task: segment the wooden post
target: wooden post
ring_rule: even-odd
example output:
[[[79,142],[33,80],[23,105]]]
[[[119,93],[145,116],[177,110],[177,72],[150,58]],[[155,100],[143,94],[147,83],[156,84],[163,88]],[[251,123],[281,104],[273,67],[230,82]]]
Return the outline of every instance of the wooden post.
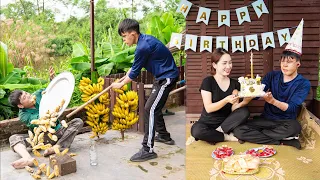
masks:
[[[121,135],[122,141],[124,141],[124,131],[120,131]]]
[[[145,133],[144,128],[144,111],[145,99],[144,84],[142,83],[137,84],[139,85],[138,92],[139,100],[138,104],[139,102],[139,107],[138,109],[139,115],[138,128],[139,132]]]
[[[138,94],[138,90],[137,83],[133,81],[132,81],[131,88],[132,90],[137,92]],[[132,124],[132,129],[135,131],[139,131],[138,124],[138,122],[136,123],[133,125]],[[138,101],[140,101],[140,97],[139,97]],[[140,113],[138,111],[137,109],[137,113]]]

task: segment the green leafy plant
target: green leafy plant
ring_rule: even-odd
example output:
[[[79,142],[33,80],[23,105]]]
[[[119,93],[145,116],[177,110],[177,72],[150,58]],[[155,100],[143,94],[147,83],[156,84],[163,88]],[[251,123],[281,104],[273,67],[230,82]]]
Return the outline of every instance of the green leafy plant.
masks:
[[[133,62],[134,56],[135,47],[132,47],[125,49],[120,48],[110,43],[106,42],[101,42],[97,49],[95,61],[95,65],[99,76],[106,76],[110,74],[118,73],[123,72],[130,68]],[[71,64],[72,68],[80,72],[89,73],[91,66],[91,61],[89,55],[88,48],[81,43],[78,42],[73,45],[73,51],[72,55]]]
[[[170,42],[171,34],[174,32],[180,33],[183,29],[183,27],[177,25],[173,16],[173,13],[169,12],[168,12],[161,14],[161,18],[157,15],[152,16],[151,21],[150,20],[147,24],[147,29],[146,34],[149,34],[154,36],[160,40],[163,44],[168,44],[166,43]]]
[[[10,92],[15,89],[21,89],[26,91],[31,92],[44,87],[46,86],[47,81],[35,78],[27,77],[23,76],[27,73],[26,72],[18,68],[14,68],[12,64],[8,62],[8,51],[7,47],[4,43],[0,42],[0,63],[1,67],[0,74],[0,111],[4,113],[0,113],[0,120],[5,119],[12,118],[14,114],[13,111],[18,111],[16,110],[12,110],[10,105],[8,101],[8,97]]]

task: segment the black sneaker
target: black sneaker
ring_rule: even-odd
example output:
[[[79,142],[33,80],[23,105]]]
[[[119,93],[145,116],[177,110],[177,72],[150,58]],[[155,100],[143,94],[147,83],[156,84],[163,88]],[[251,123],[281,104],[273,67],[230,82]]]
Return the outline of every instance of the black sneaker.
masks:
[[[282,140],[280,141],[282,145],[292,146],[298,149],[299,150],[301,150],[301,145],[299,141],[300,140],[294,139],[290,140]]]
[[[175,141],[174,140],[170,138],[170,140],[167,140],[162,138],[157,135],[154,137],[154,141],[156,142],[160,142],[168,145],[174,145],[175,143]]]
[[[130,160],[130,161],[135,162],[143,162],[148,160],[157,158],[158,157],[156,153],[155,152],[151,152],[151,153],[148,151],[144,150],[144,148],[143,148],[138,151],[140,152],[138,152],[131,157]]]

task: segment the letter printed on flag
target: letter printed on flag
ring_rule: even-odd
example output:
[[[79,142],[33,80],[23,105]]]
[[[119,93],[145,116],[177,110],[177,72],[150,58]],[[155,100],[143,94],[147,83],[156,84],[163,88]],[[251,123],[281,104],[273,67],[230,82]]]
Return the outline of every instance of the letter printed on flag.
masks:
[[[258,39],[258,35],[256,34],[252,35],[249,35],[245,36],[246,40],[246,48],[247,52],[248,52],[253,49],[257,50],[258,52],[259,50]]]
[[[185,50],[191,49],[195,52],[196,52],[197,42],[197,36],[195,35],[186,34],[185,45]]]
[[[281,46],[285,43],[288,43],[290,39],[290,32],[288,28],[283,29],[277,31],[280,47]]]
[[[244,52],[244,40],[243,36],[232,36],[232,51],[233,53],[237,51],[237,50],[241,50],[239,51]]]
[[[185,17],[187,16],[188,12],[189,12],[192,5],[192,3],[186,0],[181,0],[177,9],[176,12],[181,12],[184,16]]]
[[[200,48],[200,52],[204,51],[205,50],[210,51],[208,52],[212,52],[212,36],[201,36]]]
[[[169,45],[170,49],[172,47],[177,47],[179,49],[181,48],[182,38],[183,35],[179,33],[172,33],[170,43],[170,47]]]
[[[211,11],[212,10],[207,8],[201,7],[199,9],[197,18],[196,23],[201,22],[201,21],[205,23],[207,26],[209,21]]]
[[[264,50],[268,47],[270,46],[271,47],[275,48],[275,45],[273,32],[265,32],[267,33],[262,33],[261,35],[262,39],[263,49]]]
[[[239,24],[241,25],[244,21],[251,22],[251,21],[248,10],[247,6],[243,6],[245,7],[238,8],[237,7],[236,12]]]
[[[230,27],[230,10],[218,10],[218,27],[223,26],[221,25],[226,25],[226,26]]]
[[[217,36],[216,39],[216,48],[223,48],[228,51],[228,36]]]
[[[269,12],[263,0],[258,0],[252,3],[252,8],[253,6],[254,10],[256,13],[259,19],[263,13],[264,13],[268,14]]]

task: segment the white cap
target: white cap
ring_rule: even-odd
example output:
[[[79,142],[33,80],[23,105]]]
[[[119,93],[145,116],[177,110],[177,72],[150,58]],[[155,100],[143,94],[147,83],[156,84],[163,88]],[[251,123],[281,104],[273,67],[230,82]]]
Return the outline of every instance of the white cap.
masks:
[[[300,55],[302,55],[302,44],[303,28],[304,20],[302,19],[300,23],[294,33],[292,37],[289,42],[285,48],[286,51],[290,51]]]

